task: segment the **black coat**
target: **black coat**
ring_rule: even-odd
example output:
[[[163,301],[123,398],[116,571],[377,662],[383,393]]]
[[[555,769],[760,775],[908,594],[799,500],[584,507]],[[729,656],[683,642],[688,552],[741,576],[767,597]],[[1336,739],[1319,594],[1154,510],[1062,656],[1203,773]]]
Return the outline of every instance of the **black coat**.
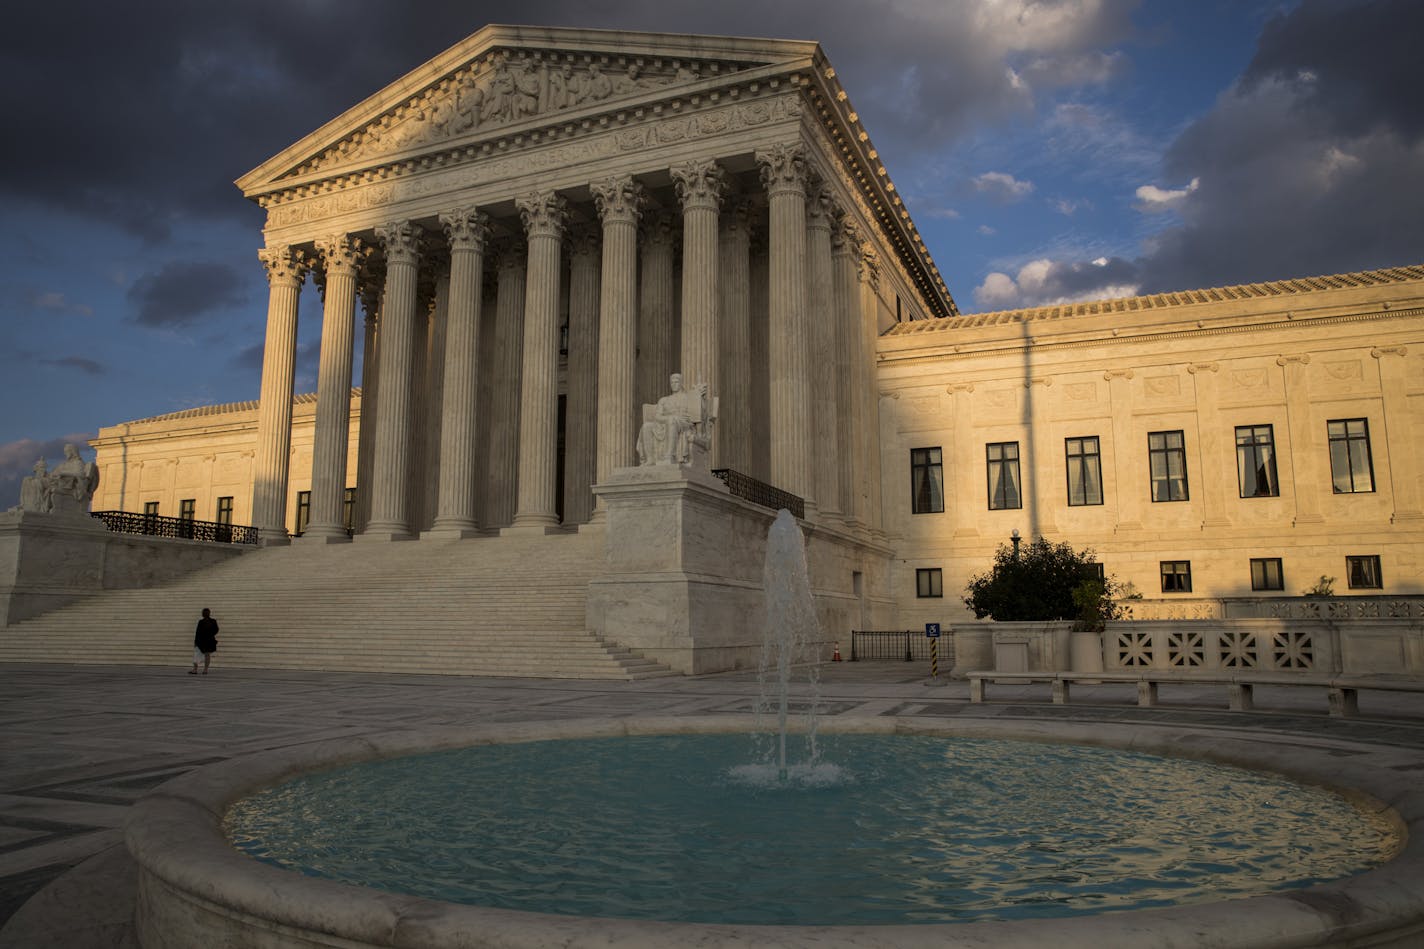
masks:
[[[195,631],[194,646],[204,653],[211,653],[217,651],[217,634],[219,630],[218,623],[209,616],[199,620]]]

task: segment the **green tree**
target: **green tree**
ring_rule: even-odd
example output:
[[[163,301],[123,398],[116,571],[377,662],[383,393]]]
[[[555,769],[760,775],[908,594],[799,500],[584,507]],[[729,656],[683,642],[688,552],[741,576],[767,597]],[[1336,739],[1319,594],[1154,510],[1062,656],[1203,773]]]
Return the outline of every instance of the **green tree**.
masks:
[[[1113,599],[1115,583],[1098,578],[1094,552],[1090,549],[1075,551],[1069,543],[1053,543],[1040,536],[1016,552],[1007,544],[997,549],[993,566],[989,572],[972,577],[965,591],[964,603],[979,618],[989,617],[997,621],[1039,621],[1071,619],[1082,629],[1101,629],[1106,620],[1117,618],[1119,608]]]

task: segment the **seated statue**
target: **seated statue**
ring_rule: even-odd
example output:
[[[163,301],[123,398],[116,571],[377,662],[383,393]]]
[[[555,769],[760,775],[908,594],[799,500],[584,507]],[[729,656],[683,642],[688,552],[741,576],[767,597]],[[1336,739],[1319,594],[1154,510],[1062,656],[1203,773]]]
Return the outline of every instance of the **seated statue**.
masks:
[[[19,510],[48,514],[51,509],[51,501],[46,462],[42,457],[35,464],[32,475],[24,478],[21,485]]]
[[[703,458],[710,447],[711,428],[716,416],[715,400],[709,400],[706,384],[698,384],[690,390],[683,389],[682,375],[675,373],[670,376],[671,393],[661,398],[656,405],[644,405],[644,420],[637,439],[636,447],[640,466],[686,464],[692,463],[695,449]]]
[[[64,448],[65,458],[46,478],[50,496],[51,511],[55,513],[85,513],[98,485],[99,475],[97,465],[83,460],[74,444],[66,444]]]

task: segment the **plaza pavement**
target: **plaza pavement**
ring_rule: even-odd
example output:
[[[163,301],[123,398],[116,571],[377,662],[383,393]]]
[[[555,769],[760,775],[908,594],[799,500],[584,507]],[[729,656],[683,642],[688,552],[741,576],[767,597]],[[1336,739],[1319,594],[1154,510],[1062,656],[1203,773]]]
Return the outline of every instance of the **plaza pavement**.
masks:
[[[122,845],[122,825],[130,805],[147,791],[191,769],[243,754],[334,738],[429,726],[640,715],[710,715],[751,712],[758,691],[756,676],[746,673],[622,682],[560,679],[511,679],[223,669],[220,654],[209,676],[188,676],[185,668],[0,664],[0,949],[92,949],[134,946],[130,923],[135,873]],[[1187,724],[1204,730],[1268,732],[1283,742],[1387,745],[1417,751],[1424,769],[1424,695],[1364,692],[1358,720],[1328,719],[1323,688],[1257,688],[1255,712],[1228,712],[1222,687],[1165,686],[1159,708],[1138,709],[1133,686],[1074,686],[1072,706],[1050,706],[1047,685],[995,686],[988,705],[970,705],[966,683],[940,680],[929,686],[925,664],[891,661],[827,664],[820,668],[823,715],[1050,718],[1058,721]]]

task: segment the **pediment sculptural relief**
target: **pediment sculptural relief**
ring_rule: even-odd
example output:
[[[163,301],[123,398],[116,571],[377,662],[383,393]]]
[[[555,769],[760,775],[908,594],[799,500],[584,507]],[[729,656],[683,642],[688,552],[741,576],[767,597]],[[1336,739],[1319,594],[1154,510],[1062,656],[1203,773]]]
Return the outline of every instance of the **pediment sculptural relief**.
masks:
[[[637,95],[652,90],[697,82],[714,66],[683,61],[656,61],[650,66],[641,61],[614,60],[605,65],[603,57],[527,53],[499,50],[428,90],[420,100],[387,115],[300,168],[296,174],[308,173],[335,164],[394,153],[414,146],[446,140],[469,132],[509,124],[531,117]],[[719,63],[714,68],[719,73],[745,67]]]

